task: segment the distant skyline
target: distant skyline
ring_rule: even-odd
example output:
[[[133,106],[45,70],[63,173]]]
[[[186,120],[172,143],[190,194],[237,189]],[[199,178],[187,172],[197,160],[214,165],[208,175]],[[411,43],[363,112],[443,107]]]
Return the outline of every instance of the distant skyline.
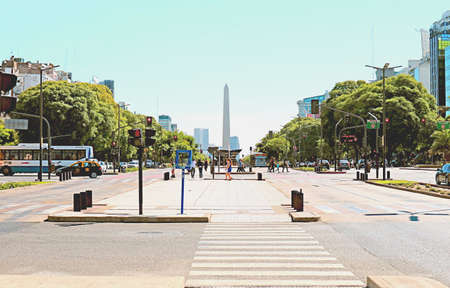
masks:
[[[11,29],[3,29],[0,59],[7,59],[12,55],[31,61],[50,62],[61,65],[63,70],[73,73],[73,79],[88,82],[94,75],[101,79],[114,79],[115,100],[130,103],[129,110],[153,116],[168,114],[181,130],[190,134],[196,126],[208,128],[211,142],[220,145],[222,136],[223,87],[227,82],[230,88],[230,134],[238,136],[244,153],[270,130],[277,131],[297,114],[297,101],[303,98],[321,94],[326,90],[331,90],[336,82],[347,80],[373,80],[373,70],[364,67],[365,64],[380,66],[386,62],[406,66],[409,59],[418,59],[421,55],[420,27],[428,30],[450,7],[448,0],[426,2],[400,0],[360,1],[299,1],[295,0],[277,1],[200,0],[196,1],[110,1],[103,0],[89,1],[26,0],[22,1],[4,1],[1,9],[12,13],[2,13],[2,20]]]

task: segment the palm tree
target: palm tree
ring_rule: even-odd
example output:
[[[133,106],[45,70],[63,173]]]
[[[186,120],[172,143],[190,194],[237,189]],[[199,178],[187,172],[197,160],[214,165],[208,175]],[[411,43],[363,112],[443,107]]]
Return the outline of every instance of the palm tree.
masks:
[[[444,159],[449,159],[450,155],[450,129],[446,129],[446,130],[439,131],[435,131],[431,136],[433,139],[433,143],[431,147],[431,151],[434,153],[443,153],[444,157]]]

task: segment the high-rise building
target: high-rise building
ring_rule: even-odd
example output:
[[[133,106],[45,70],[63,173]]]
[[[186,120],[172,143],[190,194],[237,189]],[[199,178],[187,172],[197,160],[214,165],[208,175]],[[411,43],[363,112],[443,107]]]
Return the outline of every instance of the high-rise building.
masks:
[[[231,136],[230,139],[230,150],[236,150],[240,149],[239,138],[238,136]]]
[[[446,67],[445,65],[447,56],[446,55],[446,49],[450,44],[450,10],[447,10],[439,21],[434,22],[430,29],[430,44],[431,76],[430,83],[431,93],[436,99],[437,106],[449,106],[449,101],[446,95]]]
[[[450,107],[450,46],[447,46],[445,50],[445,60],[446,86],[446,105],[444,106]],[[448,116],[450,115],[450,111],[448,110],[447,109],[446,116]]]
[[[194,138],[196,143],[199,144],[200,147],[198,147],[204,151],[207,151],[209,146],[209,129],[201,128],[194,128]]]
[[[300,117],[319,118],[321,114],[311,114],[311,100],[318,100],[319,104],[319,105],[329,97],[329,94],[327,90],[323,95],[314,96],[301,99],[301,100],[297,101],[298,109],[298,117]]]
[[[178,129],[177,128],[177,124],[173,123],[171,125],[171,130],[172,132],[176,132]]]
[[[169,131],[171,131],[171,117],[168,115],[159,115],[159,119],[158,121],[159,123],[162,127],[163,128]]]
[[[222,145],[222,149],[230,150],[230,122],[229,101],[229,89],[227,83],[224,88],[224,92],[223,113],[223,134]]]
[[[114,80],[102,80],[104,81],[100,81],[99,84],[107,86],[111,91],[114,98],[115,93],[114,95]]]

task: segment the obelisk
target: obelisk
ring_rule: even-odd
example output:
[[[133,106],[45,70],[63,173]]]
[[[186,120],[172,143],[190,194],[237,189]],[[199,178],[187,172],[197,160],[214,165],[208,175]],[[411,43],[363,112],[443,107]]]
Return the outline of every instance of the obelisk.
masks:
[[[222,149],[229,150],[230,150],[230,124],[229,103],[229,89],[227,83],[224,88],[224,92],[223,113],[223,136]]]

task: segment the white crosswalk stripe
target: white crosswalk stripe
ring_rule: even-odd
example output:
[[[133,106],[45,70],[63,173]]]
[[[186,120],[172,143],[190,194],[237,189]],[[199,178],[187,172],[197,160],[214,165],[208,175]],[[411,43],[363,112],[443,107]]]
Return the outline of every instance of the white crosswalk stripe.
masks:
[[[285,287],[363,287],[364,283],[357,279],[353,273],[349,271],[334,257],[297,224],[293,223],[270,224],[266,226],[259,223],[220,223],[216,224],[212,223],[206,227],[198,243],[197,249],[185,287]]]

